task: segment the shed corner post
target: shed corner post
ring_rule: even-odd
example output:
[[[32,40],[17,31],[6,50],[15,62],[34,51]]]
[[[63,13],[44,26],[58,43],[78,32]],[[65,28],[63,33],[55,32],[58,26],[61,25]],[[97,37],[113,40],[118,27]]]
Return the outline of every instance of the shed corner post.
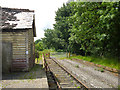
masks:
[[[0,56],[0,83],[2,79],[2,28],[1,30],[2,23],[0,23],[0,52],[1,53]],[[0,5],[0,22],[2,21],[2,9]],[[1,85],[1,82],[0,84]],[[0,88],[1,90],[1,87]]]
[[[25,43],[26,45],[26,67],[28,72],[29,70],[29,49],[28,42],[29,44],[28,38],[28,34],[29,34],[27,30],[26,35]]]

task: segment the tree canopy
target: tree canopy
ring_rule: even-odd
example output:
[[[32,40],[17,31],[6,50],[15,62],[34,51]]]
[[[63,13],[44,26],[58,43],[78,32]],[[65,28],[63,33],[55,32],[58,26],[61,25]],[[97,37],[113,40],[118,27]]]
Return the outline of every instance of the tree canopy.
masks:
[[[119,32],[120,26],[120,2],[70,2],[72,3],[64,4],[63,5],[63,6],[57,10],[55,19],[56,23],[54,25],[54,29],[46,29],[45,32],[45,38],[42,39],[43,43],[49,48],[55,48],[55,50],[62,49],[65,51],[69,51],[73,53],[84,55],[89,55],[108,56],[119,56],[120,39],[119,34],[120,36],[120,30]]]

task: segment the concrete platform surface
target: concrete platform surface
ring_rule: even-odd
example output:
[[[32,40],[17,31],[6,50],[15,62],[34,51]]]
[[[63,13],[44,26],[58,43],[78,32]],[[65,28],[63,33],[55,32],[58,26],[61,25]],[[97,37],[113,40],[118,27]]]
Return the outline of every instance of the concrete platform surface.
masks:
[[[42,67],[42,63],[38,64],[37,64],[28,72],[14,72],[7,74],[3,74],[2,81],[2,88],[36,88],[47,89],[49,90],[48,82],[47,81],[47,77],[45,71]]]

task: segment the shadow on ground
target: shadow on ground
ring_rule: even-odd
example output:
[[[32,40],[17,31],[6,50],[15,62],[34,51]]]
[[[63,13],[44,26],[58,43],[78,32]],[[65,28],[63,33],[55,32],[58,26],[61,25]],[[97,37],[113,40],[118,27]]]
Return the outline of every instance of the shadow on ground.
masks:
[[[45,70],[43,69],[41,64],[37,64],[28,72],[12,72],[8,74],[2,74],[2,80],[16,80],[19,79],[17,80],[24,79],[31,79],[44,78],[46,77]]]

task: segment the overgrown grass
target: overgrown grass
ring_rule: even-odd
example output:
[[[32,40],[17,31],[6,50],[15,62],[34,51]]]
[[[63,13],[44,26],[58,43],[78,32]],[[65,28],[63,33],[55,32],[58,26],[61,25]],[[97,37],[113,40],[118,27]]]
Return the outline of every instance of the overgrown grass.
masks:
[[[120,69],[120,64],[117,59],[113,58],[104,58],[100,57],[88,56],[83,56],[77,55],[79,56],[73,56],[69,58],[72,59],[79,59],[84,60],[95,63],[96,64],[97,64],[110,67],[111,68]]]
[[[38,62],[36,57],[35,59],[35,63],[38,64],[40,63],[40,60],[42,60],[42,55],[39,55]]]
[[[79,68],[79,65],[75,65],[76,68]]]
[[[59,58],[60,60],[67,59],[69,58],[66,57],[63,57]]]
[[[38,62],[37,63],[37,58],[35,58],[35,63],[38,64],[40,63],[40,60],[42,60],[42,56],[43,52],[46,58],[47,57],[49,56],[47,54],[51,52],[56,52],[54,50],[50,49],[46,49],[42,51],[37,51],[39,54]]]
[[[61,54],[59,55],[55,53],[57,53],[57,52],[51,49],[46,49],[42,51],[39,51],[39,54],[41,57],[39,57],[39,60],[42,60],[42,58],[41,58],[43,53],[45,54],[43,55],[45,55],[50,52],[51,54],[51,52],[56,54],[54,55],[51,55],[57,58],[62,60],[63,59],[79,59],[91,62],[93,62],[93,63],[105,66],[112,68],[118,69],[119,71],[120,67],[120,64],[116,58],[110,58],[100,57],[90,56],[86,56],[76,55],[78,56],[74,55],[73,54],[70,58],[64,57],[66,56]]]
[[[38,51],[39,53],[39,57],[41,57],[40,59],[42,60],[42,55],[44,52],[44,56],[47,57],[48,57],[48,53],[56,52],[54,50],[50,49],[46,49],[42,51]]]
[[[118,90],[120,90],[120,85],[118,85]]]
[[[54,50],[50,49],[44,49],[43,51],[39,51],[39,54],[46,53],[44,54],[51,52],[56,52]]]
[[[37,73],[36,73],[40,68],[41,67],[37,64],[28,72],[23,72],[21,73],[20,71],[20,76],[17,78],[22,79],[28,79],[28,82],[36,78]],[[15,74],[15,72],[12,73]]]

